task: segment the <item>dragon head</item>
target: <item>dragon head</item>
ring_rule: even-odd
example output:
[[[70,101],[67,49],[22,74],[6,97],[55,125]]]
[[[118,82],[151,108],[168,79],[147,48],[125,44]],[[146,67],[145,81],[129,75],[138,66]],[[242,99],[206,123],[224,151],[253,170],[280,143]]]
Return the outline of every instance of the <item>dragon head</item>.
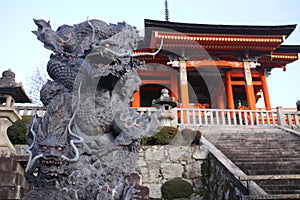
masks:
[[[50,182],[68,176],[71,172],[70,163],[75,162],[79,159],[79,150],[75,143],[81,143],[82,139],[71,131],[71,125],[73,118],[63,116],[61,112],[57,111],[57,113],[52,113],[53,117],[46,114],[46,116],[42,118],[35,116],[32,121],[27,132],[26,139],[29,146],[27,150],[29,157],[25,173],[28,180],[29,181],[39,185],[43,184],[45,181]]]

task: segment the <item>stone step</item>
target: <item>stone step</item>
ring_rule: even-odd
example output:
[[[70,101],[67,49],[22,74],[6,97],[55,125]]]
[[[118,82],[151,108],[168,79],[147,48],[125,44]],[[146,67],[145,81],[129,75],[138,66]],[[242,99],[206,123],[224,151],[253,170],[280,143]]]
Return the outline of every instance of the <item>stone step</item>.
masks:
[[[258,148],[278,149],[282,150],[286,149],[297,150],[295,151],[300,151],[300,144],[295,143],[292,141],[271,142],[264,142],[254,141],[256,142],[250,141],[235,141],[233,140],[229,141],[219,140],[215,142],[215,146],[227,148],[244,148],[244,150],[246,146],[249,150],[251,149]]]
[[[277,137],[272,137],[268,138],[258,137],[252,137],[234,136],[217,136],[213,135],[207,136],[204,135],[205,138],[210,141],[211,140],[215,141],[219,143],[222,141],[223,144],[226,144],[231,143],[229,144],[242,143],[247,142],[256,144],[265,143],[272,143],[276,144],[277,143],[282,144],[290,142],[293,144],[297,144],[300,145],[299,137],[299,139],[282,137],[283,138]]]
[[[269,153],[275,152],[276,153],[287,153],[300,152],[300,148],[299,146],[297,147],[294,145],[286,145],[278,144],[277,148],[275,145],[270,146],[267,144],[251,145],[253,144],[244,143],[243,146],[242,146],[238,144],[215,144],[216,147],[223,150],[228,151],[237,152],[257,152],[259,151]]]
[[[253,147],[249,145],[268,145],[271,147],[275,145],[280,145],[275,147],[278,148],[291,148],[289,149],[296,148],[300,149],[299,148],[300,143],[292,140],[271,140],[261,139],[261,141],[259,140],[244,140],[246,139],[240,140],[233,140],[235,139],[227,140],[223,140],[219,138],[219,141],[216,143],[219,145],[231,145],[233,146],[237,144],[247,145],[251,147]]]
[[[275,179],[271,180],[264,180],[254,181],[257,183],[261,185],[268,186],[288,186],[290,185],[300,187],[300,179]]]
[[[243,134],[239,133],[227,134],[217,133],[213,134],[209,133],[205,133],[207,134],[203,134],[203,136],[219,136],[220,138],[227,139],[237,138],[244,139],[263,139],[261,138],[268,139],[272,139],[277,140],[275,139],[288,140],[293,140],[298,141],[300,137],[289,133],[281,134],[273,134],[269,133],[269,134],[264,133],[252,134]]]
[[[274,166],[274,168],[269,168],[262,165],[258,166],[259,165],[246,167],[243,165],[235,165],[237,166],[248,175],[287,175],[300,174],[300,170],[293,166],[286,167],[278,166]]]
[[[299,168],[299,163],[298,165],[294,164],[289,164],[289,165],[285,163],[263,163],[265,164],[259,163],[254,163],[256,164],[250,163],[246,163],[240,164],[234,163],[240,168],[244,170],[242,171],[254,170],[261,171],[259,170],[270,171],[269,175],[270,174],[272,174],[271,172],[275,170],[281,171],[284,170],[298,170]]]
[[[273,163],[280,162],[297,162],[297,164],[300,160],[300,158],[295,159],[294,157],[279,158],[275,159],[273,158],[275,157],[269,157],[271,156],[265,157],[258,157],[260,158],[253,156],[252,157],[248,155],[246,156],[239,156],[230,157],[232,156],[227,156],[230,160],[236,164],[241,164],[243,163],[249,165],[247,164],[255,163],[259,163],[259,164],[267,162]]]
[[[282,151],[282,152],[277,150],[271,151],[259,151],[252,149],[254,150],[248,151],[236,151],[225,149],[219,148],[228,158],[239,157],[255,157],[258,159],[262,157],[274,157],[274,160],[285,157],[286,158],[299,158],[299,152],[295,151]]]
[[[225,126],[221,127],[213,126],[207,126],[205,127],[200,127],[199,130],[204,133],[205,132],[209,132],[214,133],[218,132],[219,133],[223,133],[227,134],[234,133],[253,134],[258,133],[266,133],[285,134],[290,134],[290,132],[286,131],[283,130],[276,127],[268,126],[255,126],[254,128],[250,128],[247,126],[239,126],[236,128],[231,128],[234,126]],[[294,135],[296,135],[295,133]]]
[[[262,165],[268,167],[279,167],[284,166],[282,167],[294,166],[299,168],[300,164],[300,159],[296,161],[292,160],[288,161],[279,161],[275,160],[271,161],[272,160],[268,161],[263,160],[259,162],[253,161],[236,161],[235,164],[238,165],[244,166],[246,167],[250,165],[253,166],[260,166]]]
[[[235,152],[255,152],[259,151],[269,153],[275,152],[273,153],[280,153],[285,154],[285,152],[287,153],[300,152],[300,147],[296,147],[295,145],[286,145],[278,144],[277,146],[275,145],[261,144],[257,145],[245,143],[243,144],[227,144],[225,145],[215,144],[216,147],[223,150],[223,149],[230,152],[230,151]]]
[[[215,144],[221,146],[234,146],[238,147],[241,145],[246,145],[250,147],[258,146],[263,146],[269,145],[267,146],[271,148],[274,147],[283,149],[288,148],[290,149],[295,148],[298,150],[300,149],[299,146],[300,144],[291,140],[292,141],[282,141],[284,140],[278,141],[273,141],[269,140],[269,141],[262,139],[260,139],[265,141],[253,140],[233,140],[235,139],[228,140],[224,140],[221,138],[210,138],[214,140],[215,140]],[[208,138],[205,139],[209,140]]]
[[[271,135],[271,134],[267,136],[265,135],[258,136],[260,135],[255,136],[251,135],[214,135],[204,135],[204,137],[209,137],[213,138],[213,136],[218,136],[219,139],[228,140],[235,140],[240,141],[238,140],[246,141],[244,140],[255,141],[262,141],[260,142],[269,141],[273,141],[277,142],[284,141],[292,141],[299,144],[300,143],[299,141],[300,137],[296,138],[288,136],[282,135],[281,136],[277,135]]]
[[[211,127],[204,127],[206,128],[200,127],[199,131],[200,130],[202,134],[220,134],[229,135],[234,134],[253,135],[266,134],[283,135],[287,135],[291,134],[295,136],[295,137],[299,136],[295,134],[289,133],[291,132],[284,131],[278,128],[274,127],[267,126],[265,127],[256,126],[255,128],[247,128],[247,126],[240,126],[237,128],[232,128],[228,126],[224,126],[223,128],[217,128],[213,126],[209,126]]]
[[[205,136],[213,135],[226,136],[233,136],[250,137],[279,137],[296,138],[300,136],[298,136],[290,133],[284,132],[285,133],[267,132],[260,132],[260,131],[249,133],[251,132],[233,132],[229,133],[227,132],[223,132],[215,131],[217,132],[207,131],[199,131]]]
[[[285,175],[300,174],[300,136],[292,134],[275,127],[258,126],[232,127],[225,127],[201,129],[203,136],[213,144],[229,158],[234,163],[243,171],[248,175]],[[269,194],[279,195],[300,194],[300,180],[261,180],[255,182],[260,186]]]
[[[259,162],[257,161],[264,161],[264,159],[268,159],[268,161],[280,161],[291,160],[295,159],[295,161],[300,159],[299,154],[299,152],[275,152],[271,153],[263,152],[256,151],[258,152],[253,151],[249,152],[235,152],[229,151],[223,150],[225,151],[222,151],[227,157],[233,161],[238,161],[240,160],[247,161],[248,158],[250,162],[252,160]]]
[[[300,144],[299,139],[282,137],[271,136],[269,137],[261,137],[257,136],[253,137],[239,136],[221,136],[217,137],[213,136],[203,136],[207,139],[218,139],[225,142],[243,142],[247,141],[255,143],[266,143],[270,142],[277,143],[291,142],[294,144]]]
[[[277,130],[272,129],[264,130],[244,130],[244,128],[242,127],[238,130],[206,130],[200,129],[200,132],[204,135],[221,135],[228,136],[233,135],[252,136],[267,136],[271,135],[280,137],[281,136],[286,136],[291,138],[295,138],[300,136],[287,132],[284,132],[280,130],[276,129]]]
[[[218,136],[218,138],[224,140],[224,141],[229,140],[229,141],[234,140],[240,141],[238,140],[245,141],[262,141],[260,142],[271,141],[277,142],[284,141],[292,141],[296,143],[300,143],[299,140],[300,138],[296,138],[287,136],[276,136],[272,135],[266,136],[254,136],[232,135],[219,135],[215,134],[217,135],[204,135],[204,137],[209,137],[213,138],[213,136]]]
[[[267,193],[276,194],[295,194],[300,193],[300,186],[294,185],[287,185],[289,186],[283,185],[279,186],[269,185],[261,185],[261,186]]]
[[[288,194],[300,194],[300,189],[296,190],[283,190],[285,189],[281,190],[266,190],[268,189],[264,190],[269,194],[283,194],[281,195]],[[298,198],[294,198],[295,197],[291,198],[294,200],[296,199],[300,199]],[[286,199],[285,197],[284,199]]]
[[[258,184],[269,194],[300,194],[300,180],[298,179],[289,179],[287,180],[274,180],[256,181],[257,185]]]
[[[243,156],[245,157],[239,157],[235,156],[231,158],[229,157],[231,156],[226,156],[232,161],[234,161],[234,163],[239,162],[246,162],[244,163],[249,162],[274,162],[274,158],[273,156],[269,157],[260,158],[248,156],[249,157]],[[300,161],[300,158],[294,159],[296,158],[290,157],[286,157],[288,158],[278,158],[277,161],[298,161],[296,162]]]
[[[259,126],[255,125],[239,126],[233,125],[229,126],[225,126],[221,125],[219,126],[203,126],[199,128],[202,130],[234,130],[241,131],[241,126],[243,129],[244,130],[266,130],[273,129],[278,131],[279,129],[277,127],[271,126]]]
[[[262,169],[256,170],[258,169],[253,170],[249,170],[241,168],[247,175],[283,175],[296,174],[300,174],[300,169],[274,169],[266,170]]]
[[[299,147],[295,147],[292,143],[291,145],[287,144],[283,145],[284,144],[279,144],[276,146],[268,146],[268,144],[254,145],[254,144],[252,145],[247,143],[239,144],[225,144],[227,145],[217,143],[217,144],[214,145],[218,148],[230,151],[241,151],[248,152],[255,151],[256,149],[262,152],[270,153],[275,152],[279,153],[282,152],[300,152],[300,151]]]
[[[300,153],[300,151],[299,147],[294,147],[286,146],[281,145],[281,147],[272,146],[264,145],[254,145],[244,144],[242,147],[236,144],[234,145],[222,145],[216,144],[215,146],[219,149],[221,149],[225,151],[228,151],[228,153],[232,152],[236,152],[243,153],[243,152],[247,153],[256,152],[260,152],[268,154],[271,153],[283,155],[287,155],[290,153],[291,155],[295,154],[296,155]],[[280,145],[281,144],[277,145],[280,146]]]
[[[271,148],[282,149],[294,149],[298,151],[300,151],[300,144],[297,143],[293,141],[262,141],[256,140],[258,141],[244,140],[223,140],[219,138],[212,138],[215,140],[214,144],[216,145],[214,146],[225,147],[234,147],[239,148],[246,147],[250,149],[251,148],[253,149],[254,147],[259,148],[263,147],[273,149]]]

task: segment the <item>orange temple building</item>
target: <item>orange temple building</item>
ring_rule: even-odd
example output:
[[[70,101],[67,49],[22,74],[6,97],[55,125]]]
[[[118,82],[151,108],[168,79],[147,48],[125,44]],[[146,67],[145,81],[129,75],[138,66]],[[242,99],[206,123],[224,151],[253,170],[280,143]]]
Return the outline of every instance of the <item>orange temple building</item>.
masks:
[[[133,53],[137,54],[148,52],[155,52],[161,47],[159,53],[154,56],[150,56],[138,57],[138,59],[145,60],[147,65],[147,70],[138,72],[143,82],[141,86],[134,96],[133,107],[146,107],[151,106],[152,100],[158,98],[162,88],[167,88],[172,96],[179,102],[179,106],[183,108],[204,108],[233,109],[242,108],[252,110],[256,110],[256,103],[259,98],[263,97],[265,105],[265,109],[270,110],[271,105],[266,78],[274,68],[281,68],[285,71],[286,65],[299,59],[300,45],[283,45],[284,41],[295,29],[297,25],[263,26],[222,25],[179,23],[174,22],[150,20],[145,19],[145,35],[144,40],[140,42],[139,49]]]

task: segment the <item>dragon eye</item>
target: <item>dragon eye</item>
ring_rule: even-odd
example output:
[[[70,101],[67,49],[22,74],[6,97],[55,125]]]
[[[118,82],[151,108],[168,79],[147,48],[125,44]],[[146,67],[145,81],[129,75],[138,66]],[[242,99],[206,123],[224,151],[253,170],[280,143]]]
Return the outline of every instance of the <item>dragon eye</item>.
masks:
[[[63,149],[63,147],[59,146],[57,146],[56,149],[58,151],[62,151]]]
[[[48,146],[44,145],[42,146],[42,150],[44,150],[44,151],[48,149]]]

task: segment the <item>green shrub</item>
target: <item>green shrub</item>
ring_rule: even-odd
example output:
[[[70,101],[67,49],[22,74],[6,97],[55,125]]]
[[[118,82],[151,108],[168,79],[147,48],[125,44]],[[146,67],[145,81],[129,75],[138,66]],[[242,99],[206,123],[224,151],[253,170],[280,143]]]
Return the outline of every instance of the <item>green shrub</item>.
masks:
[[[14,145],[17,144],[26,144],[25,137],[27,128],[26,125],[29,125],[32,119],[32,117],[30,116],[24,116],[23,115],[22,120],[19,120],[13,123],[13,125],[8,128],[7,133],[10,140]]]
[[[189,198],[193,193],[193,187],[191,184],[184,180],[179,178],[175,178],[175,179],[170,180],[163,184],[161,188],[162,195],[163,199],[164,199],[168,200]]]

